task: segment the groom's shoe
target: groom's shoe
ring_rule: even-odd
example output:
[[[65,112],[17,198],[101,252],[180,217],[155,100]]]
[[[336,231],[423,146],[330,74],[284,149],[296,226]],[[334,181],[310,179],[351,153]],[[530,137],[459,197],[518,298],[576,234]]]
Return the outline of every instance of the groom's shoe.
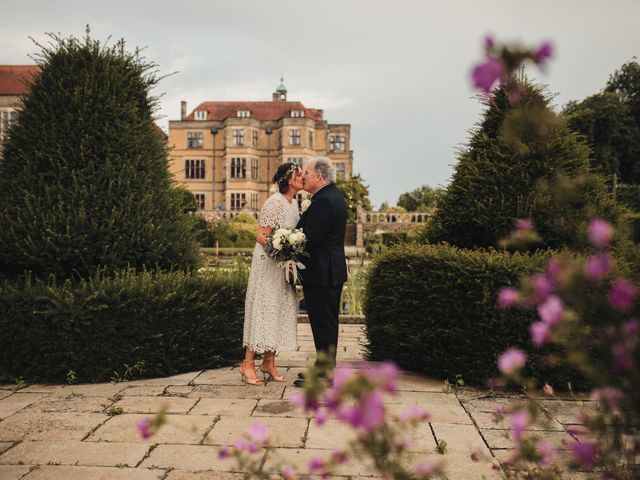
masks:
[[[303,374],[299,374],[298,377],[300,378],[296,378],[293,383],[294,386],[299,388],[303,388],[305,385],[305,381],[303,377],[300,376]]]

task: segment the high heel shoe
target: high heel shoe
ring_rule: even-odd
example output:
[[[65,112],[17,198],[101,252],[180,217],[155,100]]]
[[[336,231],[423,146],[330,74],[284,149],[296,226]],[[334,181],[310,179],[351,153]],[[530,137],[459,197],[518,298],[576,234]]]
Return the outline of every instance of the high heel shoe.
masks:
[[[263,368],[266,362],[271,362],[275,371],[275,355],[273,356],[265,356],[263,362],[260,367],[260,371],[263,373],[263,377],[265,381],[269,379],[278,382],[282,383],[287,381],[286,377],[279,375],[275,375],[268,371]]]
[[[259,386],[263,385],[263,380],[262,380],[258,378],[253,379],[247,378],[244,368],[245,363],[246,364],[250,364],[254,366],[254,372],[255,370],[255,365],[253,361],[244,361],[241,363],[240,370],[241,378],[244,383],[251,385]]]

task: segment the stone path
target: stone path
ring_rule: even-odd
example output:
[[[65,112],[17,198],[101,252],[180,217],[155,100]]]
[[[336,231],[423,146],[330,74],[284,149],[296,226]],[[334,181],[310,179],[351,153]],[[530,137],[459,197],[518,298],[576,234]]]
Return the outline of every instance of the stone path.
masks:
[[[193,372],[172,377],[111,384],[73,385],[32,385],[14,392],[11,385],[0,386],[0,480],[194,480],[243,478],[232,460],[218,460],[217,446],[231,443],[258,420],[271,426],[274,448],[262,455],[263,470],[280,460],[303,469],[312,457],[326,457],[330,451],[348,440],[350,431],[333,419],[320,427],[286,400],[295,387],[271,382],[261,387],[242,385],[237,367]],[[399,381],[400,396],[388,398],[390,411],[397,411],[407,405],[422,404],[432,415],[432,422],[415,431],[415,441],[409,461],[418,463],[431,456],[446,459],[448,476],[451,480],[498,479],[504,477],[491,467],[508,455],[509,441],[505,430],[491,422],[491,413],[497,404],[509,399],[492,398],[485,392],[466,389],[455,394],[443,392],[443,382],[406,374]],[[279,361],[280,368],[292,380],[315,355],[309,324],[299,324],[299,351],[284,352]],[[552,413],[552,421],[543,434],[559,446],[567,439],[566,426],[572,422],[578,406],[575,402],[546,400],[541,403]],[[341,325],[339,361],[361,360],[362,325]],[[140,439],[134,422],[145,414],[156,412],[162,405],[167,408],[169,421],[158,434],[147,440]],[[367,463],[357,462],[342,467],[335,477],[358,479],[371,476],[373,471]],[[441,456],[434,452],[438,440],[447,441],[447,453]],[[472,450],[487,458],[485,462],[473,462],[470,457]]]

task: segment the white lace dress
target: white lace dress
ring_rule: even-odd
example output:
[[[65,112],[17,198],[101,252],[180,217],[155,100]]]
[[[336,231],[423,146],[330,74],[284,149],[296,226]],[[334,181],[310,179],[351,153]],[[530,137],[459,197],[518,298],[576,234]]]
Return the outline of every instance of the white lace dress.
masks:
[[[245,302],[245,313],[243,339],[243,345],[258,353],[297,348],[297,304],[295,289],[286,282],[284,272],[277,262],[269,258],[260,244],[256,243],[253,254]],[[259,218],[260,226],[275,228],[294,228],[299,220],[298,206],[295,199],[291,205],[281,193],[273,193],[263,205]]]

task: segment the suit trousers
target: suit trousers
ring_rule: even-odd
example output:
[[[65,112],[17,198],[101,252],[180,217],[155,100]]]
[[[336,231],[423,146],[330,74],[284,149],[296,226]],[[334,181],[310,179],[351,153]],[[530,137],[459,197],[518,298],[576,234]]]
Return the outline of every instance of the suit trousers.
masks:
[[[305,302],[313,335],[317,355],[322,354],[335,365],[335,361],[337,348],[339,324],[338,320],[342,286],[338,287],[303,287]]]

